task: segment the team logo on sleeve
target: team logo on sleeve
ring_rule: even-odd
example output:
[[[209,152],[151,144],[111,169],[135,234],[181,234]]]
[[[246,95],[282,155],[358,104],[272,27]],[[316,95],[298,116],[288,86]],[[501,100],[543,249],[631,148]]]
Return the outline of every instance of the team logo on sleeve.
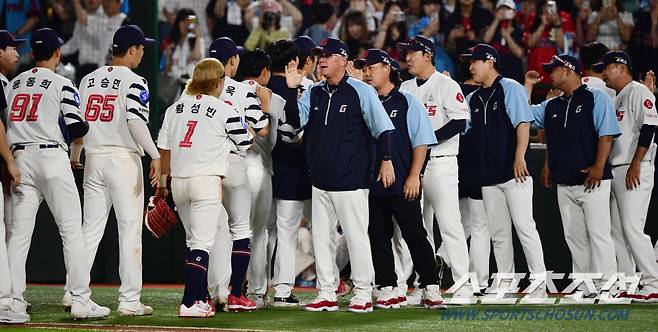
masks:
[[[242,117],[240,117],[240,122],[243,128],[243,129],[247,129],[248,127],[248,126],[244,120],[244,118]]]
[[[652,109],[654,105],[653,104],[651,100],[647,99],[646,99],[643,104],[645,108],[650,109]]]
[[[74,96],[74,100],[76,104],[76,106],[79,106],[80,104],[80,97],[78,93],[76,92],[75,91],[73,98]]]
[[[146,90],[142,90],[144,91],[141,91],[139,96],[142,103],[146,104],[149,100],[149,94]]]
[[[464,95],[463,97],[462,93],[458,93],[456,96],[456,100],[460,102],[460,103],[464,102]]]

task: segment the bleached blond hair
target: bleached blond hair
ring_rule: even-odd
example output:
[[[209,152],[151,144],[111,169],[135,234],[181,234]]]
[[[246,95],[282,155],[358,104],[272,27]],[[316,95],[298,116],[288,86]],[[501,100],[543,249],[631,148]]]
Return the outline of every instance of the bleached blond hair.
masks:
[[[192,79],[188,80],[186,87],[188,96],[189,95],[208,94],[214,90],[220,80],[224,78],[224,66],[219,60],[212,58],[205,58],[198,62],[195,66]]]

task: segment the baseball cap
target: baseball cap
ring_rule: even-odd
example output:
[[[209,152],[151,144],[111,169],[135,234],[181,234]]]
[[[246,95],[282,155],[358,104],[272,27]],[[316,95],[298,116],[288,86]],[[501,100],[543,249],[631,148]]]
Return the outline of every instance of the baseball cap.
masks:
[[[391,58],[388,53],[380,49],[372,49],[368,49],[368,50],[364,52],[363,56],[355,61],[354,64],[357,69],[361,69],[365,66],[373,65],[381,62],[385,64],[390,65],[394,68],[399,70],[399,63]]]
[[[515,0],[499,0],[497,4],[496,5],[496,9],[500,8],[500,7],[504,6],[508,7],[512,9],[516,9],[516,5],[514,1]]]
[[[49,28],[42,28],[33,33],[30,41],[30,45],[35,56],[35,57],[42,56],[47,56],[57,49],[61,47],[65,42],[59,37],[55,31]]]
[[[433,40],[421,35],[417,35],[407,40],[408,41],[404,43],[399,43],[398,46],[404,49],[412,51],[423,51],[434,55],[435,46]]]
[[[596,72],[602,72],[609,64],[617,63],[626,65],[630,68],[632,68],[631,60],[629,56],[626,52],[620,51],[611,51],[606,53],[603,57],[601,61],[593,65],[592,64],[592,69]]]
[[[4,49],[8,46],[17,47],[27,41],[24,39],[14,39],[13,35],[9,32],[5,30],[0,30],[0,49]]]
[[[232,57],[237,54],[240,55],[244,53],[245,49],[236,45],[233,40],[227,37],[221,37],[212,42],[209,48],[209,53],[210,57],[214,58],[222,62],[224,62]]]
[[[564,67],[572,70],[580,74],[582,71],[582,67],[579,61],[575,57],[568,55],[564,54],[559,56],[555,55],[553,56],[550,62],[541,64],[543,68],[548,74],[554,69],[558,67]]]
[[[298,50],[300,56],[317,55],[321,53],[311,38],[307,36],[297,36],[293,41]]]
[[[133,46],[139,45],[150,46],[154,44],[155,40],[150,38],[146,38],[142,30],[138,26],[134,25],[126,25],[118,29],[114,34],[112,47],[113,51],[122,52]]]
[[[476,45],[470,49],[470,53],[467,53],[460,55],[460,58],[465,61],[472,61],[483,60],[481,61],[491,60],[497,63],[499,55],[496,49],[489,45],[480,43]]]
[[[336,38],[331,37],[327,37],[321,41],[319,46],[316,47],[312,50],[315,52],[319,52],[319,54],[334,55],[334,54],[339,55],[346,57],[349,57],[349,53],[347,45],[342,41]]]

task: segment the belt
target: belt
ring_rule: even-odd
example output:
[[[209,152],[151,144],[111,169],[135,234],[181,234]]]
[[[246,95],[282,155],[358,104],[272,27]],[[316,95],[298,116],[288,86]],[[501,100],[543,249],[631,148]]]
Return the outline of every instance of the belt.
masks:
[[[57,144],[40,144],[38,145],[39,149],[46,149],[55,148],[59,148],[59,145]],[[14,145],[12,148],[12,152],[23,150],[25,150],[26,146],[24,145]]]
[[[631,164],[620,164],[618,165],[611,165],[611,168],[615,168],[623,166],[628,166]],[[652,161],[650,160],[642,160],[641,163],[649,163]]]
[[[440,155],[436,156],[431,156],[429,157],[430,159],[437,158],[451,157],[455,157],[455,155]]]

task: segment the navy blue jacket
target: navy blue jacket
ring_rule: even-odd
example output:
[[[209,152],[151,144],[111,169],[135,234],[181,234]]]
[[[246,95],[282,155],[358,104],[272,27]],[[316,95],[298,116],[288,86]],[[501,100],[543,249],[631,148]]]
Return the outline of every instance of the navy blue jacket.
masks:
[[[374,149],[372,137],[377,138],[384,132],[394,128],[374,89],[365,83],[346,76],[335,86],[331,86],[324,81],[312,85],[310,89],[304,92],[297,103],[298,111],[286,108],[286,122],[294,126],[303,126],[307,160],[312,184],[316,188],[327,191],[348,191],[369,188],[372,180],[372,170],[374,157],[372,153]],[[295,97],[289,94],[287,100]]]
[[[478,154],[476,158],[480,164],[480,180],[482,186],[489,186],[504,183],[514,178],[513,168],[516,150],[516,129],[519,124],[525,122],[532,122],[533,118],[531,113],[525,88],[516,81],[498,76],[491,87],[487,88],[482,87],[467,96],[471,112],[470,131]]]
[[[608,94],[601,90],[582,85],[569,97],[563,96],[550,99],[540,104],[531,107],[534,119],[534,126],[545,129],[547,143],[549,167],[552,181],[558,184],[569,185],[583,185],[587,175],[582,170],[594,165],[596,158],[599,137],[606,136],[618,137],[621,133],[618,124],[612,100]],[[611,166],[606,162],[604,169],[603,179],[612,179]]]

